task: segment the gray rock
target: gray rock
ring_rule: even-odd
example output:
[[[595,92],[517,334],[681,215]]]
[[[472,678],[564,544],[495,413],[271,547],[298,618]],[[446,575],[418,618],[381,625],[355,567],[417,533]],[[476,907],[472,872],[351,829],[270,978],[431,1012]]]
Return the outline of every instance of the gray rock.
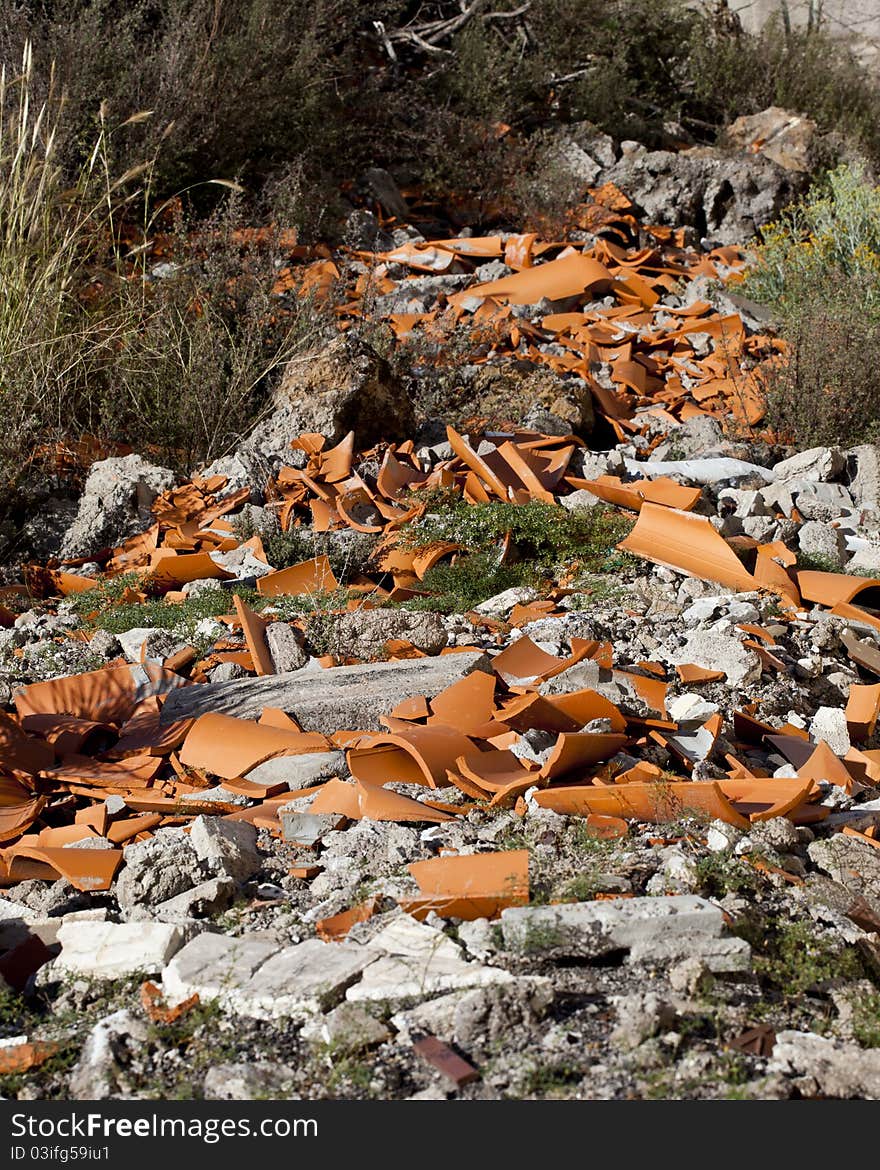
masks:
[[[308,753],[296,756],[280,757],[268,760],[258,765],[248,773],[248,780],[257,783],[268,783],[285,782],[292,791],[307,788],[332,777],[344,777],[347,773],[344,751],[339,751]]]
[[[515,982],[496,986],[483,987],[461,993],[454,1012],[452,1040],[468,1052],[481,1050],[498,1051],[519,1039],[520,1044],[528,1044],[533,1027],[546,1015],[554,1000],[553,984],[549,978],[537,976],[518,977]]]
[[[303,728],[331,734],[342,728],[372,730],[380,728],[379,718],[404,699],[418,695],[434,695],[475,670],[490,671],[488,657],[475,652],[336,668],[319,673],[301,672],[183,688],[168,696],[159,719],[163,724],[213,711],[245,718],[257,718],[266,706],[279,707],[295,717]]]
[[[845,451],[847,476],[851,495],[859,508],[880,515],[880,447],[868,444],[863,444]]]
[[[157,495],[173,486],[175,481],[174,473],[168,469],[151,464],[137,455],[111,458],[94,463],[89,472],[75,519],[65,533],[61,548],[62,556],[68,558],[82,557],[122,543],[126,538],[148,528],[152,520],[150,507]]]
[[[754,651],[743,645],[740,634],[734,629],[709,628],[696,630],[687,635],[683,646],[664,655],[666,661],[674,665],[691,663],[710,669],[724,670],[729,687],[741,687],[758,680],[761,674],[761,660]]]
[[[309,655],[302,646],[293,627],[287,623],[275,622],[266,627],[265,638],[276,674],[299,670],[309,662]]]
[[[595,959],[614,952],[665,942],[675,937],[689,939],[700,935],[719,940],[724,932],[724,918],[721,910],[705,899],[691,895],[680,895],[666,898],[643,897],[609,902],[590,902],[543,906],[512,907],[502,911],[501,924],[505,945],[511,950],[529,953],[546,953],[558,958],[566,957]]]
[[[880,1049],[863,1049],[856,1045],[806,1032],[784,1031],[778,1033],[769,1068],[771,1072],[777,1072],[797,1079],[803,1095],[851,1099],[880,1099]]]
[[[223,662],[212,668],[207,672],[207,676],[210,680],[211,684],[229,682],[251,677],[245,669],[239,664],[235,662]]]
[[[286,1064],[268,1061],[241,1061],[216,1065],[208,1070],[203,1085],[203,1095],[206,1100],[226,1101],[273,1100],[298,1100],[288,1090],[295,1076],[294,1070]]]
[[[755,235],[762,226],[775,218],[809,184],[808,174],[783,168],[766,156],[707,147],[696,147],[682,151],[649,150],[636,144],[631,150],[625,150],[618,161],[602,170],[595,183],[613,182],[627,193],[647,222],[695,226],[713,240],[723,244],[740,244]]]
[[[794,852],[799,848],[800,842],[797,829],[786,817],[775,817],[768,820],[759,821],[752,825],[750,835],[753,841],[759,848],[763,846],[780,853],[789,853]]]
[[[327,651],[342,657],[354,657],[368,660],[383,657],[388,639],[406,639],[418,649],[430,655],[437,655],[447,644],[446,628],[438,613],[379,609],[358,609],[335,617],[328,622],[323,620],[321,627],[322,636],[326,639]]]
[[[710,415],[698,415],[677,426],[670,429],[665,440],[654,449],[652,456],[658,460],[675,459],[689,459],[711,454],[715,454],[723,450],[727,442],[719,422]]]
[[[777,481],[785,483],[789,481],[802,479],[824,481],[832,480],[844,470],[846,460],[839,448],[817,447],[800,452],[789,458],[776,463],[774,467]]]
[[[381,228],[379,221],[374,213],[365,209],[356,209],[351,212],[346,219],[343,231],[343,239],[347,246],[356,250],[377,251],[383,252],[391,250],[394,245],[393,237]]]
[[[107,630],[99,629],[91,637],[88,644],[90,652],[101,659],[110,660],[118,656],[122,650],[118,638]]]
[[[654,992],[636,992],[630,994],[610,997],[616,1011],[618,1022],[611,1034],[611,1041],[625,1048],[634,1049],[646,1040],[670,1029],[676,1020],[676,1009]]]
[[[823,739],[836,755],[845,756],[851,747],[845,712],[843,709],[823,706],[818,708],[810,722],[809,727],[810,736],[815,743]]]
[[[327,436],[329,445],[336,444],[349,430],[355,430],[360,447],[367,447],[376,440],[405,436],[412,427],[413,415],[409,397],[392,373],[388,363],[365,342],[350,334],[340,334],[309,353],[290,362],[273,396],[273,409],[238,449],[237,455],[249,466],[255,462],[269,472],[283,462],[290,463],[290,441],[306,431]]]
[[[809,520],[801,526],[798,536],[798,542],[801,552],[810,555],[817,555],[828,560],[835,569],[842,567],[847,559],[843,535],[840,530],[833,527],[829,524],[814,520]]]
[[[62,949],[54,964],[54,970],[63,975],[85,975],[101,979],[117,979],[140,973],[154,974],[161,970],[183,943],[183,935],[177,926],[158,922],[116,923],[101,921],[72,921],[64,920],[58,933],[58,939]]]
[[[125,1070],[142,1045],[146,1043],[148,1036],[146,1024],[127,1010],[118,1010],[98,1022],[91,1030],[70,1078],[68,1096],[73,1100],[105,1100],[121,1094],[125,1088]]]
[[[203,877],[201,865],[188,838],[179,832],[165,831],[146,841],[129,845],[124,852],[124,866],[115,883],[114,890],[119,905],[124,908],[146,905],[156,905],[170,899],[200,883]]]
[[[739,116],[724,132],[724,141],[752,154],[758,154],[776,163],[784,169],[790,171],[811,172],[815,163],[813,149],[817,126],[815,122],[804,116],[772,105],[759,113]],[[767,10],[755,13],[760,21],[765,19]]]
[[[880,898],[880,851],[852,837],[839,834],[826,839],[813,841],[807,847],[807,853],[815,865],[852,894]]]
[[[200,935],[180,951],[163,973],[163,988],[173,1002],[197,993],[202,1000],[215,1000],[234,1013],[258,1019],[288,1018],[304,1020],[332,1007],[375,957],[367,949],[342,942],[326,943],[313,939],[283,948],[269,931],[237,938],[215,935]]]
[[[257,846],[257,829],[245,821],[231,821],[223,818],[202,815],[196,818],[192,824],[189,839],[190,847],[209,872],[217,876],[231,879],[235,882],[244,882],[258,873],[262,865],[262,859]]]
[[[306,1022],[301,1029],[301,1036],[313,1044],[328,1047],[335,1053],[361,1052],[391,1039],[391,1033],[386,1026],[363,1009],[351,1003],[341,1003],[327,1014]]]
[[[140,920],[141,913],[145,918],[165,922],[181,922],[191,919],[204,918],[220,912],[228,908],[234,899],[237,888],[236,882],[229,878],[222,877],[209,879],[169,900],[149,909],[139,908],[140,913],[136,919],[134,910],[130,915],[130,920]]]
[[[265,485],[253,481],[253,468],[236,455],[226,455],[218,458],[200,472],[201,477],[207,479],[217,475],[227,476],[227,482],[224,486],[213,493],[216,499],[224,499],[246,487],[252,489],[251,502],[255,504],[259,503],[259,493]]]

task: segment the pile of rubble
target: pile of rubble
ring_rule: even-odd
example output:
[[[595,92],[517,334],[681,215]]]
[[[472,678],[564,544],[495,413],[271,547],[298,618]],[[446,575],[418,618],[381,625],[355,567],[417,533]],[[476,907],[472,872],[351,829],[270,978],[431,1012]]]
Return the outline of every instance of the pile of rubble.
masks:
[[[879,1096],[877,979],[880,971],[880,579],[860,574],[880,571],[878,449],[818,449],[787,456],[753,435],[763,418],[762,380],[783,349],[723,292],[708,294],[709,280],[738,273],[742,255],[730,247],[697,253],[671,230],[640,226],[621,192],[605,187],[580,212],[578,236],[554,243],[526,235],[423,240],[401,226],[383,254],[352,251],[301,266],[297,287],[338,291],[342,337],[316,363],[354,357],[347,381],[292,369],[275,415],[233,455],[182,486],[135,455],[96,463],[61,545],[66,560],[26,566],[23,581],[3,589],[0,640],[9,710],[0,717],[0,976],[33,1004],[30,1033],[0,1039],[0,1072],[16,1095],[148,1096],[179,1089],[182,1064],[203,1069],[191,1092],[206,1095],[726,1096]],[[620,588],[603,597],[569,564],[545,588],[513,589],[458,615],[431,613],[430,570],[468,555],[460,542],[413,539],[439,501],[618,511],[630,516]],[[438,351],[454,333],[470,346],[473,366],[525,362],[550,369],[558,392],[525,418],[422,427],[383,390],[381,361],[345,328],[369,313]],[[205,592],[223,590],[229,609],[192,627],[142,625],[112,635],[91,622],[116,582],[113,604],[181,612]],[[264,536],[271,529],[345,546],[367,537],[370,551],[340,584],[327,551],[283,568],[269,564]],[[385,393],[395,443],[376,433]],[[499,562],[516,554],[508,537],[496,549]]]

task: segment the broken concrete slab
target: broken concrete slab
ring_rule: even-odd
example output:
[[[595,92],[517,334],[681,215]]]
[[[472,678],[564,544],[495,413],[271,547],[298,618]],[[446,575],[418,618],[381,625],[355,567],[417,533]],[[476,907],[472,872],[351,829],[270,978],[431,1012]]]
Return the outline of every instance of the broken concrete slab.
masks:
[[[190,844],[197,857],[212,874],[238,882],[246,881],[260,871],[262,859],[257,846],[257,830],[253,825],[240,821],[232,821],[211,816],[199,816],[193,821],[189,837]]]
[[[579,958],[596,959],[617,951],[638,950],[643,957],[653,944],[667,949],[673,940],[705,937],[719,940],[725,931],[723,911],[705,899],[692,894],[658,898],[643,897],[602,902],[590,902],[545,906],[512,907],[502,911],[501,926],[505,945],[510,950],[527,953],[542,952],[557,958]]]
[[[839,834],[832,837],[810,843],[807,848],[808,855],[815,865],[852,894],[868,896],[880,900],[880,850],[851,836]]]
[[[129,913],[129,921],[138,921],[153,918],[158,921],[169,922],[187,922],[191,919],[199,919],[221,912],[230,906],[236,894],[237,882],[227,877],[219,877],[210,879],[148,910],[137,908]]]
[[[169,695],[162,707],[160,721],[163,725],[179,719],[196,717],[211,712],[247,719],[257,718],[265,707],[277,707],[293,716],[304,730],[332,734],[341,729],[379,730],[379,717],[403,700],[418,695],[433,696],[475,670],[490,673],[489,657],[479,652],[462,652],[437,657],[338,667],[317,673],[301,672],[181,688]]]
[[[854,1099],[880,1099],[880,1049],[864,1049],[853,1043],[849,1043],[811,1033],[791,1030],[778,1032],[768,1071],[798,1078],[803,1096]]]
[[[64,922],[57,935],[62,949],[52,969],[62,976],[83,975],[101,979],[117,979],[140,973],[155,974],[163,969],[184,942],[184,934],[177,925],[157,922],[117,923],[93,921]]]
[[[215,1000],[229,1011],[255,1019],[306,1019],[331,1007],[340,1000],[344,992],[377,957],[367,949],[346,943],[326,943],[314,938],[285,948],[273,933],[266,931],[234,938],[218,935],[200,935],[180,951],[163,973],[163,990],[170,1001],[177,1002],[197,993],[202,1001]]]
[[[271,932],[253,932],[234,937],[206,932],[199,935],[180,950],[162,972],[162,984],[165,997],[170,1003],[180,1002],[197,993],[204,1000],[226,1003],[230,994],[239,987],[244,986],[258,968],[281,949],[280,941]]]
[[[325,1015],[316,1017],[306,1022],[301,1029],[300,1035],[313,1044],[326,1046],[334,1052],[361,1052],[391,1039],[391,1032],[383,1023],[355,1004],[343,1002]]]
[[[362,980],[347,990],[346,999],[352,1002],[389,1002],[402,1004],[441,992],[500,983],[509,984],[515,977],[506,971],[466,961],[456,943],[444,933],[402,914],[370,940],[363,949],[375,960],[365,971]]]
[[[348,771],[345,760],[345,754],[341,751],[308,753],[295,756],[278,757],[265,761],[249,771],[247,779],[255,783],[271,785],[277,783],[286,783],[290,790],[294,791],[311,787],[332,777],[346,778]]]

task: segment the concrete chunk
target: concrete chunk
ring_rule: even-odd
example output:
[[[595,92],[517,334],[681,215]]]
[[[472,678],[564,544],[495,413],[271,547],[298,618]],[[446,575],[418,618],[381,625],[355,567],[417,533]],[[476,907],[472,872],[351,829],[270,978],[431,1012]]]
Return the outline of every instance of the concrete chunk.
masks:
[[[403,700],[418,695],[433,696],[475,670],[490,673],[488,656],[479,652],[463,652],[438,657],[338,667],[317,673],[299,672],[186,687],[171,693],[162,708],[160,720],[164,725],[179,719],[195,717],[210,711],[248,719],[258,718],[264,707],[279,707],[294,717],[305,730],[331,734],[341,729],[379,730],[379,717]]]
[[[643,959],[653,945],[668,949],[675,939],[694,938],[721,939],[724,926],[722,910],[702,898],[690,894],[670,897],[644,897],[608,902],[591,902],[546,906],[509,907],[502,912],[501,923],[504,942],[508,949],[525,952],[548,952],[557,958],[572,957],[596,959],[616,951],[636,951]]]
[[[283,948],[275,935],[267,931],[234,938],[220,935],[200,935],[180,951],[163,973],[163,986],[166,996],[174,1003],[197,993],[203,1001],[216,1001],[233,1013],[257,1019],[290,1018],[304,1020],[332,1006],[340,1000],[345,990],[376,957],[369,950],[346,943],[327,943],[314,939]]]
[[[268,959],[244,985],[231,993],[230,1002],[234,1011],[251,1018],[264,1019],[289,1018],[303,1020],[322,1012],[335,1005],[346,990],[375,959],[367,949],[343,942],[326,942],[312,938],[284,949]]]
[[[239,821],[231,821],[211,816],[199,816],[193,821],[189,841],[198,858],[215,875],[238,882],[243,882],[254,876],[261,868],[262,860],[257,847],[257,830],[253,825]]]
[[[247,778],[250,782],[265,784],[286,783],[292,791],[310,787],[332,777],[348,775],[343,751],[306,753],[301,755],[277,757],[263,762],[248,772]]]
[[[499,983],[512,983],[515,977],[506,971],[466,961],[456,943],[441,931],[420,923],[407,916],[401,916],[370,940],[363,949],[377,960],[365,970],[363,979],[347,991],[346,998],[354,1002],[376,1001],[398,1003],[421,1000],[435,993]]]
[[[84,975],[105,979],[116,979],[138,973],[154,974],[162,970],[182,944],[184,935],[176,925],[156,922],[114,923],[95,921],[64,922],[57,934],[62,948],[54,969],[61,974]]]
[[[226,1005],[231,994],[245,985],[256,970],[281,948],[278,940],[267,932],[255,932],[237,937],[205,933],[198,936],[181,949],[162,973],[162,981],[165,994],[171,1002],[178,1002],[196,993],[205,1000],[216,1000]]]
[[[880,1099],[880,1049],[865,1050],[852,1043],[847,1043],[810,1033],[793,1031],[778,1032],[769,1070],[806,1080],[804,1096],[820,1095],[829,1098]]]

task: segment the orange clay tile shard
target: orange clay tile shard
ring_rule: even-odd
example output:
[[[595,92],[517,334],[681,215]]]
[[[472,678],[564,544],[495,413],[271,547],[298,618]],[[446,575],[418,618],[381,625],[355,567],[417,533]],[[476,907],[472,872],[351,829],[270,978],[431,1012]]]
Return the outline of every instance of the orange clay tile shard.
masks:
[[[866,685],[855,684],[851,686],[845,712],[850,739],[856,742],[863,742],[871,737],[880,714],[880,684]]]
[[[77,849],[60,847],[43,847],[38,844],[28,844],[34,838],[24,838],[3,852],[11,877],[15,878],[17,868],[22,861],[36,862],[46,867],[48,871],[64,878],[77,889],[84,892],[108,890],[122,859],[122,851],[118,849]]]
[[[694,664],[683,664],[676,667],[676,672],[681,682],[687,685],[697,685],[723,679],[725,675],[724,671],[712,670],[701,667]]]
[[[443,917],[454,917],[469,921],[479,918],[494,918],[506,907],[527,904],[529,896],[528,849],[466,856],[445,856],[408,865],[408,869],[418,884],[421,893],[417,897],[400,899],[400,907],[421,921],[432,911]]]
[[[22,727],[9,715],[0,710],[0,768],[35,774],[52,765],[55,758],[55,753],[52,747],[40,741],[28,737]]]
[[[257,675],[263,676],[275,673],[274,665],[268,647],[265,636],[265,630],[270,623],[246,606],[239,596],[235,593],[233,600],[236,613],[241,624],[247,646],[252,658]]]
[[[555,301],[578,295],[589,290],[611,287],[612,275],[601,263],[580,253],[573,254],[529,268],[499,280],[473,286],[464,293],[450,298],[451,303],[475,297],[489,297],[505,300],[512,304],[535,304],[544,299]]]
[[[5,1076],[24,1073],[42,1064],[57,1053],[61,1047],[60,1043],[49,1041],[39,1041],[31,1042],[23,1041],[15,1044],[4,1044],[0,1049],[0,1075]]]
[[[381,902],[381,897],[374,896],[361,903],[347,910],[332,916],[318,919],[315,924],[316,934],[325,941],[335,941],[346,937],[353,926],[369,920],[376,912]]]
[[[234,574],[224,569],[213,560],[208,553],[189,553],[176,555],[165,549],[159,549],[152,555],[149,575],[153,582],[167,587],[179,586],[195,580],[208,579],[229,580],[234,578]]]
[[[880,580],[835,573],[803,570],[797,573],[798,586],[804,599],[830,607],[843,603],[847,604],[857,602],[859,606],[866,606],[872,609],[880,609]]]
[[[636,524],[629,536],[619,544],[618,548],[693,577],[715,581],[740,591],[756,589],[756,582],[724,539],[715,529],[707,518],[645,502],[642,507]]]
[[[561,813],[580,815],[591,813],[658,823],[674,820],[689,813],[705,814],[745,830],[750,827],[750,821],[735,809],[716,783],[672,782],[668,783],[632,783],[607,787],[579,786],[552,788],[536,793],[534,799],[539,806]]]
[[[430,701],[431,722],[443,722],[457,728],[466,734],[469,729],[483,726],[491,718],[495,708],[495,694],[496,680],[494,676],[482,671],[475,671],[446,688]]]
[[[166,1004],[160,988],[154,983],[146,980],[140,987],[140,1000],[143,1010],[152,1021],[164,1024],[171,1024],[177,1021],[187,1012],[200,1003],[200,996],[196,993],[170,1007]]]
[[[796,563],[796,556],[780,541],[759,545],[756,554],[754,576],[758,586],[777,593],[795,606],[801,605],[801,594],[788,572]]]
[[[197,719],[187,736],[180,754],[181,764],[205,769],[217,776],[230,779],[243,776],[259,764],[273,757],[328,751],[328,743],[325,737],[318,733],[293,732],[216,713],[207,713]]]
[[[13,778],[0,776],[0,843],[13,840],[33,824],[40,815],[46,802],[46,798],[42,796],[35,796],[22,784]]]
[[[847,766],[832,750],[824,740],[820,741],[797,770],[798,779],[816,784],[821,780],[841,788],[848,794],[852,792],[853,784],[853,776]]]
[[[99,722],[120,723],[130,718],[138,704],[150,695],[163,694],[184,684],[188,681],[152,662],[143,664],[109,666],[96,671],[32,684],[16,693],[13,699],[20,717],[46,713],[67,714]]]
[[[439,823],[453,819],[452,815],[423,803],[380,786],[356,781],[354,784],[334,779],[326,783],[313,801],[309,811],[316,814],[337,813],[352,820],[368,819],[382,821],[424,822]]]
[[[639,512],[645,502],[690,512],[700,498],[700,488],[688,488],[668,478],[662,477],[652,480],[647,479],[624,483],[620,478],[606,475],[593,480],[574,479],[569,481],[575,489],[585,489],[603,500]]]
[[[523,635],[492,659],[492,669],[507,683],[549,678],[563,670],[572,663],[549,654],[536,645],[527,635]]]
[[[257,581],[258,592],[265,596],[315,594],[335,591],[338,587],[338,583],[333,573],[326,554],[315,558],[261,577]]]
[[[347,760],[352,776],[368,785],[380,786],[389,781],[420,784],[433,788],[445,786],[447,769],[453,768],[456,758],[473,750],[472,741],[455,728],[442,725],[412,726],[395,734],[370,736],[348,752]]]

